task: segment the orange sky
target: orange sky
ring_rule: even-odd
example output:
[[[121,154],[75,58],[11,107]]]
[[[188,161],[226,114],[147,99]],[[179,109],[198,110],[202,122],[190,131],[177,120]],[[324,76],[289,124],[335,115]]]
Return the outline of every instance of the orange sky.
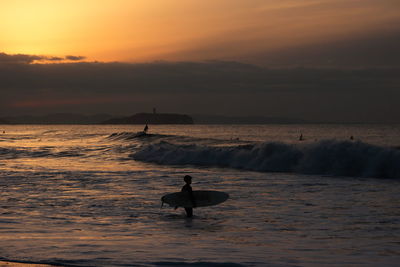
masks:
[[[272,53],[277,50],[310,44],[330,42],[397,28],[400,21],[400,2],[396,0],[237,0],[56,0],[0,0],[0,52],[61,56],[66,55],[77,55],[86,56],[89,60],[110,61],[126,61],[131,62],[161,60],[205,60],[209,59],[244,60],[249,56],[259,53]]]

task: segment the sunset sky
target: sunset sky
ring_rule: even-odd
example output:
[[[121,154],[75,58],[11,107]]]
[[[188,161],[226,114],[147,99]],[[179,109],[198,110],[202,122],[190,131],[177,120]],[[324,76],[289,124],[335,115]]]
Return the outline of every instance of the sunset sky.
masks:
[[[262,0],[134,0],[1,0],[0,5],[0,67],[8,81],[0,86],[4,96],[0,114],[62,112],[73,109],[83,112],[133,113],[154,106],[160,106],[167,112],[293,116],[314,119],[340,120],[350,112],[358,112],[353,120],[369,115],[365,113],[372,108],[376,114],[384,105],[388,114],[399,111],[390,105],[390,98],[399,94],[399,80],[395,78],[400,64],[400,2],[395,0]],[[299,74],[286,71],[300,67],[310,69],[304,79],[309,79],[313,69],[335,69],[337,73],[328,75],[337,87],[328,90],[331,97],[326,96],[326,81],[320,81],[321,75],[317,75],[310,86],[287,83],[296,80]],[[359,96],[362,85],[354,86],[354,77],[342,70],[358,69],[389,68],[388,73],[383,74],[368,84],[367,92]],[[340,117],[327,111],[313,117],[319,108],[298,112],[301,107],[314,101],[323,108],[326,98],[330,98]],[[229,76],[219,80],[214,77],[232,68],[247,78],[232,85]],[[209,83],[201,83],[203,87],[193,90],[197,78],[187,72],[193,67],[193,71],[199,72],[199,64],[210,64],[202,70],[202,81],[209,79]],[[268,75],[282,76],[293,75],[288,79],[280,79],[286,86],[270,86]],[[100,78],[110,87],[100,89],[97,80],[89,75],[100,73],[112,79]],[[174,75],[164,61],[194,63],[176,68]],[[193,101],[211,101],[219,99],[208,111],[199,104],[194,105]],[[260,74],[260,69],[271,68],[282,70],[281,74]],[[146,77],[159,77],[160,84],[150,85],[146,83]],[[380,96],[371,108],[369,96],[376,94]],[[229,103],[220,109],[216,103],[223,98]],[[337,93],[346,87],[352,97]],[[377,93],[383,91],[391,96],[388,101]],[[320,84],[325,86],[315,93],[309,94],[311,87],[314,91]],[[368,71],[359,79],[372,79]],[[174,88],[165,85],[162,81],[174,83]],[[241,100],[245,101],[240,109],[236,107]],[[44,63],[50,66],[39,66],[31,63]],[[115,82],[116,72],[121,79]],[[337,103],[344,105],[342,109],[337,107]],[[223,67],[216,62],[226,62]],[[276,97],[281,104],[276,106]],[[286,111],[278,110],[283,105]],[[132,73],[140,82],[132,78]],[[119,89],[111,88],[116,84]],[[234,65],[227,67],[228,62]],[[251,86],[246,86],[251,80]]]
[[[262,0],[217,0],[209,1],[187,0],[59,0],[2,0],[0,4],[0,15],[2,19],[0,25],[1,41],[0,45],[5,53],[12,54],[69,55],[82,55],[91,60],[133,62],[155,60],[194,60],[217,59],[258,61],[254,58],[259,54],[275,53],[283,50],[317,44],[327,46],[333,43],[377,36],[399,31],[400,15],[400,3],[395,0]]]

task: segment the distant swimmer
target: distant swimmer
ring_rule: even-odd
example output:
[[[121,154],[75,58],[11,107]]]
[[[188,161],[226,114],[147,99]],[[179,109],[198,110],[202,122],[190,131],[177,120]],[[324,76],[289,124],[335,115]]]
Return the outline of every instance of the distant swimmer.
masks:
[[[146,124],[143,131],[145,133],[147,133],[148,129],[148,124]]]
[[[299,138],[299,141],[303,141],[304,139],[302,133],[301,134]]]

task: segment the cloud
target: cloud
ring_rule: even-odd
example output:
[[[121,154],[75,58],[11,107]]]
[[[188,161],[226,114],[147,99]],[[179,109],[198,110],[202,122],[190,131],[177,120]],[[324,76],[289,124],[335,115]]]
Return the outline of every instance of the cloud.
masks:
[[[316,39],[311,38],[304,43],[294,41],[283,44],[275,44],[281,39],[277,38],[272,38],[268,33],[264,37],[272,40],[253,39],[249,37],[247,41],[241,34],[245,35],[247,33],[239,32],[222,35],[223,36],[231,36],[220,40],[216,37],[213,42],[201,42],[201,39],[196,43],[198,47],[189,47],[169,53],[163,54],[158,57],[163,58],[176,58],[180,59],[191,58],[194,54],[197,59],[206,58],[215,58],[245,62],[271,68],[290,68],[297,67],[318,68],[322,67],[339,68],[368,68],[391,67],[400,67],[400,30],[392,26],[382,27],[380,29],[373,28],[368,32],[354,32],[350,34],[344,34],[334,38],[327,36]],[[304,33],[298,34],[294,31],[290,34],[295,37]],[[393,25],[398,25],[400,20],[393,20]]]
[[[48,61],[53,62],[72,61],[80,61],[85,59],[85,57],[81,56],[77,56],[69,55],[64,57],[50,56],[39,55],[17,54],[12,54],[0,53],[0,64],[10,63],[15,64],[29,64],[41,62],[46,62]]]
[[[10,64],[0,62],[0,90],[2,94],[0,101],[0,113],[71,112],[69,111],[92,113],[103,112],[131,114],[157,107],[159,111],[171,112],[231,115],[257,115],[301,118],[325,121],[347,121],[400,122],[400,106],[396,103],[400,96],[400,68],[360,68],[356,69],[326,68],[266,68],[236,62],[209,61],[205,62],[158,62],[137,64],[123,63],[110,63],[78,62],[50,64]]]
[[[45,59],[41,56],[33,55],[19,54],[9,55],[4,53],[0,53],[0,64],[3,63],[14,63],[27,64],[31,63],[35,61],[39,61]]]
[[[50,58],[46,58],[46,60],[51,61],[61,61],[65,59],[61,57],[48,57]]]
[[[206,62],[161,62],[136,64],[122,63],[94,63],[90,62],[55,64],[33,64],[26,66],[18,66],[3,68],[0,74],[2,82],[0,87],[10,90],[39,90],[51,88],[56,91],[73,91],[80,90],[109,93],[133,93],[152,92],[156,93],[165,92],[171,93],[194,92],[241,92],[304,91],[320,91],[356,90],[364,91],[384,87],[384,89],[397,89],[397,83],[385,83],[385,81],[399,81],[397,69],[378,69],[374,68],[358,69],[291,68],[273,69],[263,68],[248,64],[233,62],[210,61]]]
[[[367,35],[357,35],[345,38],[341,40],[329,41],[329,40],[307,45],[297,46],[266,53],[260,53],[247,56],[248,61],[257,63],[266,66],[282,66],[287,67],[292,66],[317,67],[353,68],[400,67],[400,50],[397,48],[400,47],[400,31],[388,30],[386,31],[374,32]]]
[[[83,56],[76,56],[68,55],[64,58],[71,61],[78,61],[83,60],[86,58]]]

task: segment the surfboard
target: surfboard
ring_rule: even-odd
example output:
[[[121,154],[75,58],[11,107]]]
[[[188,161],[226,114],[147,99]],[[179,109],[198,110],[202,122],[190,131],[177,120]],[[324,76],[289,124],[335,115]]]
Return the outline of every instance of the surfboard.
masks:
[[[229,194],[223,192],[217,191],[196,190],[192,192],[196,203],[196,207],[200,207],[211,206],[219,204],[225,201],[229,198]],[[188,192],[175,192],[177,193],[172,193],[164,195],[161,199],[162,202],[168,204],[173,207],[193,207],[192,201],[190,199]]]

